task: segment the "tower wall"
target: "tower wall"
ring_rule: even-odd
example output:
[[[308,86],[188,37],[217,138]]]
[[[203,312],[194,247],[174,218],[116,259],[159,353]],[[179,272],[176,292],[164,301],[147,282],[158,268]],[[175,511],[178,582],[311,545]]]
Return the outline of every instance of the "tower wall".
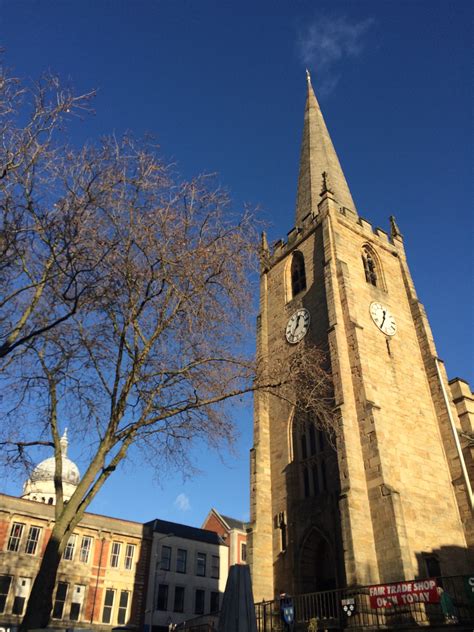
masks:
[[[294,352],[310,342],[327,351],[334,390],[334,423],[337,430],[335,451],[323,442],[307,455],[308,420],[302,422],[290,404],[266,393],[256,395],[252,479],[250,555],[256,599],[269,598],[276,592],[302,593],[338,586],[387,582],[426,576],[436,568],[447,576],[471,571],[468,547],[474,544],[472,506],[474,397],[466,385],[457,379],[449,385],[443,365],[439,360],[425,311],[416,294],[399,229],[392,217],[391,236],[358,216],[354,208],[344,207],[348,188],[310,83],[308,87],[295,227],[268,254],[262,274],[257,354],[269,363],[286,365]],[[308,309],[312,321],[306,336],[296,345],[288,344],[284,331],[291,316],[299,308]],[[304,257],[306,287],[292,296],[290,266],[296,250]],[[382,328],[389,311],[393,316],[397,331]],[[374,303],[384,318],[379,323],[373,315]],[[323,186],[319,201],[315,201],[317,189],[315,177]],[[336,172],[334,193],[330,187],[331,169]],[[322,472],[326,478],[322,486],[318,481]],[[316,479],[308,478],[311,467]]]

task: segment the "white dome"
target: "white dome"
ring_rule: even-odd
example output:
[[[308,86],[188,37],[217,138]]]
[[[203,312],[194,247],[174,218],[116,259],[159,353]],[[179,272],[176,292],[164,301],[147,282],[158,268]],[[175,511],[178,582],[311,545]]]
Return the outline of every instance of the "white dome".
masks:
[[[29,480],[32,482],[54,480],[55,466],[55,457],[51,457],[46,459],[36,466],[31,475]],[[66,482],[77,486],[80,476],[79,470],[75,463],[68,458],[63,456],[62,459],[62,479],[63,483]]]
[[[54,485],[55,465],[55,460],[54,456],[44,460],[35,467],[29,479],[25,482],[22,497],[30,500],[34,500],[51,504],[55,504],[55,489]],[[80,478],[79,470],[75,463],[67,457],[67,452],[68,442],[66,429],[63,436],[60,441],[61,445],[62,461],[62,472],[63,494],[64,500],[69,500],[78,485]]]

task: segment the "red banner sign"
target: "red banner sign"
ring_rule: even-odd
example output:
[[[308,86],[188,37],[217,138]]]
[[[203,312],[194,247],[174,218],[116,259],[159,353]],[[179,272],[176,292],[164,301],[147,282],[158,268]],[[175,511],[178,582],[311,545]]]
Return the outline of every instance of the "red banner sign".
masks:
[[[370,586],[369,591],[371,608],[388,608],[396,606],[402,606],[420,602],[423,603],[439,603],[440,599],[435,579],[427,579],[425,580],[418,580]]]

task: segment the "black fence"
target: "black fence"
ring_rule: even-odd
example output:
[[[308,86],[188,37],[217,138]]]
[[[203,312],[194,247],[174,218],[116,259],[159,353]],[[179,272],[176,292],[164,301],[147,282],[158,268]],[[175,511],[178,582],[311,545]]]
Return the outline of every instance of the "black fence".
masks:
[[[294,632],[333,630],[388,630],[450,626],[453,629],[474,630],[474,603],[467,594],[465,576],[436,578],[436,585],[450,597],[437,603],[424,603],[415,601],[402,606],[394,606],[375,608],[371,607],[369,586],[297,595],[293,597],[294,611]],[[286,632],[287,628],[281,617],[279,600],[255,603],[257,632]],[[216,632],[218,622],[218,614],[197,617],[177,626],[175,632]]]
[[[293,596],[294,610],[294,631],[305,630],[331,630],[390,629],[431,626],[435,627],[463,625],[474,631],[474,605],[467,594],[464,576],[437,578],[437,586],[449,596],[438,603],[427,603],[415,602],[400,606],[392,605],[388,607],[375,608],[371,606],[368,586],[355,589],[344,589],[299,595]],[[287,629],[281,619],[279,599],[255,604],[258,632],[279,632]]]

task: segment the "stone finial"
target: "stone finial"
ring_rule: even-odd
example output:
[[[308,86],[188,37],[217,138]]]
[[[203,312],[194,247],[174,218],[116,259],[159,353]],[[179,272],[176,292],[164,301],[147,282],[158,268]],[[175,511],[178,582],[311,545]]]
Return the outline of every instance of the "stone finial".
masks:
[[[311,76],[309,71],[306,67],[306,76],[307,82],[310,87],[311,84]]]
[[[396,221],[395,216],[391,215],[390,217],[391,235],[392,238],[402,238],[402,235]]]
[[[270,260],[271,256],[270,251],[268,244],[266,233],[263,231],[261,236],[260,257],[260,265],[262,271],[268,271],[270,264]]]
[[[322,174],[322,188],[320,194],[321,197],[328,193],[329,194],[333,194],[333,192],[330,187],[329,179],[329,175],[325,170]]]
[[[63,435],[60,440],[60,443],[61,453],[64,456],[68,455],[67,454],[68,443],[67,432],[67,428],[65,428]]]

